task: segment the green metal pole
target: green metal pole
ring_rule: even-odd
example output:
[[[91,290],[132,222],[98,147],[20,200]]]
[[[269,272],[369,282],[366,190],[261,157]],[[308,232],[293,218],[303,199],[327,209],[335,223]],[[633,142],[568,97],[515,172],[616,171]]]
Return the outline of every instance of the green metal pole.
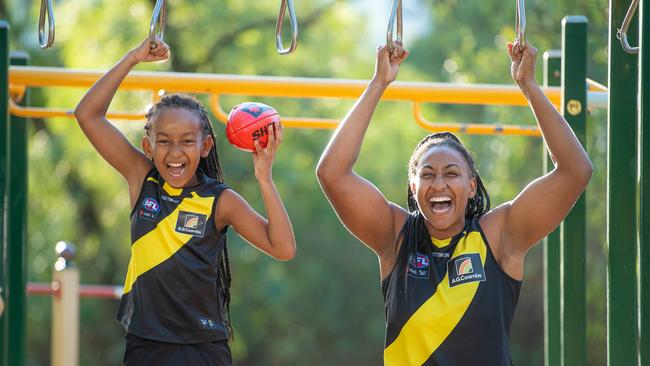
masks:
[[[608,324],[607,342],[608,346],[608,365],[614,366],[621,365],[637,365],[637,347],[636,262],[636,169],[636,127],[637,85],[637,57],[624,52],[616,36],[617,30],[621,25],[629,6],[629,0],[610,0],[609,54],[608,87],[609,91],[608,112],[608,158],[607,181],[607,243],[609,255],[608,272],[608,294],[607,298]],[[633,20],[628,32],[632,42],[636,36],[636,20]]]
[[[638,170],[639,184],[637,191],[639,198],[638,226],[639,238],[638,242],[639,266],[638,279],[639,283],[640,331],[640,366],[650,366],[650,224],[650,113],[650,109],[645,112],[645,107],[650,108],[650,5],[641,0],[639,14],[640,23],[639,40],[639,93],[638,116],[638,154],[639,166]]]
[[[552,366],[561,365],[561,342],[560,281],[560,228],[558,228],[551,233],[546,237],[544,245],[544,273],[545,277],[544,284],[544,321],[545,366]],[[551,50],[544,53],[544,87],[561,85],[561,50]],[[544,155],[544,171],[548,172],[553,168],[553,163],[544,145],[543,157]]]
[[[6,288],[6,257],[7,239],[5,230],[7,217],[6,207],[8,172],[8,130],[9,126],[8,119],[8,77],[9,55],[9,25],[6,21],[0,20],[0,192],[2,199],[0,206],[0,238],[1,242],[0,253],[0,287]],[[8,336],[6,332],[6,321],[4,316],[0,316],[0,366],[7,366],[7,347],[6,343]],[[7,293],[2,292],[3,299],[7,300]]]
[[[586,274],[586,214],[585,195],[583,194],[576,203],[561,227],[561,238],[562,324],[562,364],[566,366],[586,366]],[[562,22],[562,55],[561,78],[561,110],[582,145],[586,147],[586,125],[587,95],[586,76],[587,54],[587,18],[583,16],[566,16]]]
[[[27,176],[27,129],[28,125],[25,118],[13,116],[10,118],[9,135],[9,170],[8,197],[7,233],[8,240],[6,268],[7,300],[5,313],[7,334],[12,336],[7,338],[7,349],[12,351],[8,354],[8,364],[14,366],[21,366],[25,364],[26,320],[26,287],[27,283],[26,262],[27,234],[27,193],[28,187]],[[26,66],[29,59],[28,54],[21,52],[11,53],[10,60],[11,65]],[[27,90],[20,104],[29,105],[29,93]]]

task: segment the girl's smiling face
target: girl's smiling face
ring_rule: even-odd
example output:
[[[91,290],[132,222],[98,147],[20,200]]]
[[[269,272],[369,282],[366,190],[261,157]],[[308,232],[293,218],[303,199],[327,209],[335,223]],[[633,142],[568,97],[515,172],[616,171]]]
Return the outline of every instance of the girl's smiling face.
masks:
[[[151,128],[143,138],[142,143],[143,149],[147,157],[152,159],[156,168],[166,182],[175,188],[182,188],[186,186],[198,184],[196,173],[201,157],[206,158],[214,142],[211,137],[205,134],[201,119],[193,112],[184,108],[166,108],[158,113],[151,124]]]
[[[431,236],[441,239],[449,238],[463,230],[465,219],[465,213],[469,199],[475,195],[477,185],[476,180],[471,173],[467,162],[459,152],[450,147],[442,145],[432,147],[421,156],[415,168],[415,174],[411,179],[411,189],[418,204],[419,209],[425,218],[425,224]]]

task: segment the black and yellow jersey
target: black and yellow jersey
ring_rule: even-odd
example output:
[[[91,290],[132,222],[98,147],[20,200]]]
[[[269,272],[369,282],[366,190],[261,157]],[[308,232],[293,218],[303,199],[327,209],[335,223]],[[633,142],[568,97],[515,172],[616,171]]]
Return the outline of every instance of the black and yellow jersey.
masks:
[[[131,256],[117,318],[128,333],[147,339],[172,343],[202,343],[228,339],[223,302],[217,291],[219,276],[218,268],[224,245],[226,229],[217,232],[214,219],[216,203],[221,193],[228,187],[224,184],[212,179],[197,171],[200,183],[195,186],[176,189],[165,183],[155,168],[149,172],[144,180],[139,197],[131,214]]]
[[[501,366],[512,365],[509,344],[509,331],[519,293],[521,282],[510,277],[498,266],[477,219],[467,220],[464,230],[453,238],[441,241],[425,236],[430,251],[419,250],[409,254],[405,244],[401,246],[396,266],[382,282],[387,328],[384,355],[384,364],[389,366],[404,365],[467,366],[480,365]]]

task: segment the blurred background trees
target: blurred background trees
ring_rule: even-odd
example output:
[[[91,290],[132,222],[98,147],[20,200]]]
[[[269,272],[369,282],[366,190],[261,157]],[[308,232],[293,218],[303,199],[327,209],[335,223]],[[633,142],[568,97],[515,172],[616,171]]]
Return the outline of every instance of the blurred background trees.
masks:
[[[239,365],[380,365],[382,358],[384,330],[383,308],[376,257],[342,227],[315,180],[314,167],[332,131],[288,129],[275,166],[274,177],[294,224],[299,247],[296,259],[282,264],[266,257],[231,232],[229,241],[233,273],[232,314],[235,329],[234,360]],[[137,66],[141,70],[305,77],[370,79],[373,71],[376,45],[384,42],[389,0],[317,0],[296,2],[300,30],[298,51],[289,56],[277,56],[273,42],[279,1],[225,1],[169,0],[165,41],[171,45],[172,57],[169,63]],[[83,284],[123,284],[129,257],[129,207],[125,183],[94,151],[72,119],[34,120],[29,133],[29,281],[50,281],[56,240],[76,242]],[[405,43],[412,55],[403,65],[398,80],[511,84],[505,43],[514,37],[515,4],[499,1],[417,0],[404,3]],[[56,47],[43,53],[37,45],[38,0],[0,0],[0,16],[11,23],[11,49],[29,51],[32,65],[105,70],[146,36],[154,0],[56,0]],[[588,236],[589,365],[605,365],[605,185],[606,113],[592,110],[589,122],[588,150],[597,170],[588,190]],[[407,103],[385,102],[378,107],[356,170],[379,186],[390,201],[405,205],[407,161],[415,144],[427,133],[414,123]],[[479,168],[495,206],[514,197],[530,180],[542,174],[542,144],[540,139],[522,137],[460,136],[476,154]],[[589,19],[589,75],[597,81],[606,82],[608,2],[602,0],[577,3],[552,0],[527,1],[528,40],[539,48],[538,69],[541,84],[542,51],[560,47],[561,20],[564,15],[586,15]],[[515,365],[543,365],[542,245],[528,255],[522,295],[516,312],[511,341]],[[81,365],[120,365],[123,348],[123,331],[115,320],[116,301],[82,299],[81,310]],[[430,105],[424,110],[428,118],[435,121],[533,124],[534,120],[528,108]],[[215,121],[219,152],[227,182],[258,209],[262,208],[250,157],[227,144],[223,125]],[[274,105],[281,115],[342,118],[353,100],[288,100],[247,96],[222,98],[223,109],[250,98]],[[28,364],[49,364],[50,299],[31,295],[28,300]],[[85,90],[34,90],[32,104],[73,108]],[[138,93],[119,93],[113,105],[113,110],[142,110],[150,98]],[[114,122],[138,146],[143,132],[142,122]]]

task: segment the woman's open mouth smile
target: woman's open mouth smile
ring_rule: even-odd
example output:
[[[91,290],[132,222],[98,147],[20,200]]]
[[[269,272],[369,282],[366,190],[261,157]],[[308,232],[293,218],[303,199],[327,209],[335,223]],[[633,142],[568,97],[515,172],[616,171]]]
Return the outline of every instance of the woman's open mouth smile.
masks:
[[[452,201],[451,197],[447,196],[439,196],[437,197],[433,197],[429,199],[430,206],[433,212],[437,214],[443,214],[448,213],[451,209],[452,205]]]

